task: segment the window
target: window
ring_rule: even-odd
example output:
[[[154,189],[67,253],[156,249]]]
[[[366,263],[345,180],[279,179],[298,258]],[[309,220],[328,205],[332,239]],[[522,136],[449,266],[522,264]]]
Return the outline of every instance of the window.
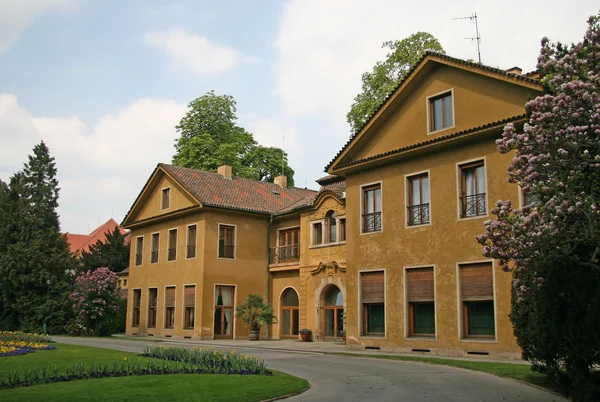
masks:
[[[522,200],[523,206],[535,206],[540,204],[540,202],[536,195],[535,195],[531,189],[526,193],[523,189],[521,190]]]
[[[319,245],[323,243],[323,225],[321,222],[317,222],[312,224],[312,235],[313,245]]]
[[[486,182],[484,161],[477,161],[477,162],[461,165],[460,168],[461,181],[460,186],[460,203],[461,209],[460,214],[461,218],[473,217],[487,214],[486,201]]]
[[[151,261],[149,261],[153,264],[158,263],[159,257],[159,253],[160,237],[159,233],[154,233],[153,235],[152,233],[151,256]]]
[[[294,289],[289,288],[282,294],[281,307],[281,318],[280,329],[282,337],[293,337],[298,335],[299,331],[299,299],[298,295]]]
[[[177,250],[177,229],[171,229],[170,231],[169,229],[168,248],[168,256],[167,260],[170,261],[174,261],[176,260]]]
[[[233,338],[234,301],[235,291],[235,287],[231,286],[216,286],[215,293],[215,303],[214,326],[214,338]]]
[[[162,190],[161,207],[162,210],[168,209],[170,206],[170,188],[166,188]]]
[[[157,312],[158,292],[158,288],[150,288],[148,296],[148,328],[156,328],[157,320]]]
[[[452,127],[454,125],[453,118],[453,111],[452,92],[447,92],[441,95],[429,98],[429,131],[432,132]]]
[[[123,286],[127,286],[127,279],[124,279],[123,282]]]
[[[194,329],[195,307],[195,289],[196,289],[195,285],[186,285],[184,289],[184,303],[185,307],[184,316],[184,329]]]
[[[139,327],[140,325],[140,318],[141,296],[141,289],[137,289],[133,290],[133,302],[132,323],[132,327]]]
[[[235,227],[226,225],[219,225],[219,245],[218,256],[219,258],[234,259],[235,257]]]
[[[137,237],[136,244],[135,265],[137,266],[142,265],[143,259],[143,246],[144,240],[143,236]]]
[[[435,314],[434,291],[434,275],[433,268],[412,268],[406,270],[406,287],[409,318],[409,336],[435,336]]]
[[[340,218],[339,221],[339,227],[340,225],[339,232],[339,241],[341,242],[345,242],[346,240],[346,218]]]
[[[334,211],[329,211],[326,216],[326,220],[328,227],[328,231],[329,243],[333,243],[336,242],[337,234],[337,220],[336,215]]]
[[[377,184],[372,186],[363,187],[363,224],[362,229],[363,233],[381,231],[381,211],[382,207],[381,190],[381,184]]]
[[[411,226],[426,224],[430,223],[430,206],[429,183],[428,173],[413,176],[407,179],[408,195],[407,220],[408,225]]]
[[[173,329],[175,320],[175,309],[176,287],[167,287],[165,294],[165,322],[164,327],[167,329]]]
[[[279,247],[272,253],[270,263],[275,263],[294,262],[299,260],[299,229],[297,228],[284,230],[279,231]]]
[[[197,226],[195,225],[190,225],[189,227],[188,225],[187,241],[186,254],[186,258],[191,259],[196,257],[196,240]]]
[[[364,272],[360,274],[361,286],[362,319],[362,335],[385,335],[385,292],[384,271],[377,271],[375,272]]]
[[[460,274],[461,298],[463,309],[462,313],[463,327],[463,337],[468,338],[472,337],[479,338],[494,338],[495,332],[492,262],[488,263],[483,263],[463,265],[459,266]]]

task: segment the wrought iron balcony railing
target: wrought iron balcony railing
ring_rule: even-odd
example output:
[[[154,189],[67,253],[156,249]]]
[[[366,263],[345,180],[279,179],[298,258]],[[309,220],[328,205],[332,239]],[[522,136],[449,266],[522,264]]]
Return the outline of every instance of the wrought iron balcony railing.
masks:
[[[381,230],[381,212],[376,212],[374,213],[363,214],[363,232],[365,233],[379,231]]]
[[[219,258],[228,258],[233,259],[234,257],[235,246],[231,245],[219,245]]]
[[[300,251],[299,244],[294,244],[294,245],[275,247],[271,247],[269,251],[269,264],[287,263],[299,261]]]
[[[158,251],[152,251],[151,254],[151,263],[157,263],[158,261],[159,254]]]
[[[472,195],[465,196],[460,198],[461,204],[461,217],[463,218],[484,215],[487,213],[486,202],[486,193],[480,193]]]
[[[135,257],[135,265],[141,265],[142,263],[142,254],[136,254]]]
[[[188,245],[187,248],[186,258],[195,258],[196,254],[196,245]]]
[[[168,261],[172,261],[176,260],[176,249],[174,248],[169,248],[168,251]]]
[[[410,226],[426,224],[430,223],[430,212],[429,203],[424,203],[426,204],[414,205],[408,207],[408,225]]]

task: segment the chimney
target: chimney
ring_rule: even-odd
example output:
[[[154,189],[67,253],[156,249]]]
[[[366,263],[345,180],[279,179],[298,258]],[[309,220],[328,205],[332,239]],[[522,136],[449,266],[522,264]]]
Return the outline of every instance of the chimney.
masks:
[[[218,167],[217,172],[219,174],[226,178],[232,178],[232,166],[230,165],[225,164]]]
[[[283,175],[275,177],[274,182],[274,183],[283,188],[287,188],[287,176]]]
[[[505,69],[506,73],[514,75],[521,75],[522,73],[522,69],[516,66],[511,68],[510,68],[506,70]]]

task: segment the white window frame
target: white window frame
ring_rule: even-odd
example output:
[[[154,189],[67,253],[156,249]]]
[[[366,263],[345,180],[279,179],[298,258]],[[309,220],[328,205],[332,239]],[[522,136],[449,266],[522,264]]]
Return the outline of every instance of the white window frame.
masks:
[[[188,260],[195,260],[198,252],[198,229],[199,225],[196,223],[193,223],[186,225],[186,240],[185,259]],[[193,226],[197,227],[196,228],[195,250],[194,257],[188,259],[188,255],[187,248],[190,244],[189,243],[189,228]]]
[[[138,329],[142,327],[141,325],[142,321],[141,322],[142,314],[142,309],[143,293],[143,289],[139,287],[131,289],[132,293],[131,299],[132,301],[131,315],[130,319],[131,318],[129,323],[131,328],[135,328]],[[134,326],[133,324],[133,320],[132,320],[135,309],[135,299],[134,294],[136,290],[140,290],[140,314],[138,326]]]
[[[489,204],[489,188],[487,168],[487,157],[485,156],[475,158],[471,159],[462,161],[456,163],[456,174],[457,184],[456,189],[457,191],[455,199],[457,204],[457,221],[465,221],[477,219],[484,219],[489,218],[490,205]],[[486,213],[487,214],[461,218],[461,205],[460,200],[462,192],[462,171],[461,166],[475,162],[479,161],[483,161],[484,167],[485,184],[486,190],[485,195],[486,209]]]
[[[172,331],[177,328],[176,323],[176,315],[177,309],[176,311],[177,297],[177,286],[175,285],[165,285],[164,287],[163,310],[163,323],[162,321],[163,329],[166,330]],[[175,297],[174,308],[173,327],[169,329],[166,325],[167,307],[166,305],[167,291],[168,288],[175,288]]]
[[[145,238],[144,240],[144,235],[142,235],[136,237],[135,247],[134,262],[134,266],[142,266],[143,264],[143,257]],[[142,248],[141,253],[138,253],[138,247],[139,243],[138,240],[141,239],[142,239]],[[140,254],[141,254],[141,260],[139,264],[137,264],[137,255]]]
[[[161,189],[160,206],[160,211],[164,211],[170,209],[171,197],[171,187],[169,186]],[[168,198],[167,196],[168,202],[168,206],[165,208],[163,208],[164,204],[163,206],[164,194],[165,190],[168,190]]]
[[[179,244],[178,237],[178,227],[168,229],[167,234],[167,254],[166,259],[168,264],[169,263],[176,262],[178,254],[179,254],[177,249]],[[173,229],[176,233],[175,240],[176,243],[175,248],[175,258],[172,260],[169,259],[169,251],[171,248],[171,238],[170,234]]]
[[[432,214],[432,203],[431,180],[431,174],[430,169],[411,173],[404,175],[404,182],[405,204],[404,212],[405,216],[405,229],[410,229],[431,226],[433,221]],[[409,193],[410,194],[408,183],[410,179],[416,176],[425,175],[423,174],[427,174],[428,179],[429,193],[429,223],[427,223],[416,225],[409,225],[409,221],[408,208],[410,205]]]
[[[483,260],[465,261],[456,263],[456,278],[457,298],[458,338],[459,342],[468,343],[491,343],[493,344],[498,343],[497,307],[496,286],[496,270],[495,261],[492,259],[481,259]],[[492,282],[493,292],[494,314],[494,338],[473,338],[465,337],[463,319],[463,307],[460,271],[460,267],[463,266],[475,264],[481,264],[483,263],[491,263],[492,267]]]
[[[404,300],[404,326],[405,332],[404,337],[406,340],[431,341],[435,342],[438,338],[438,316],[437,309],[438,311],[437,296],[436,279],[437,272],[435,264],[423,264],[425,265],[409,266],[403,266]],[[427,336],[410,335],[409,303],[408,298],[408,279],[407,271],[413,269],[418,269],[421,268],[433,268],[434,286],[434,311],[435,329],[435,333],[433,337]]]
[[[196,307],[197,303],[197,293],[198,287],[196,283],[186,283],[188,284],[183,284],[183,292],[181,305],[182,309],[182,331],[195,331],[197,327],[196,324],[197,311]],[[187,286],[193,286],[195,287],[194,310],[194,328],[186,328],[185,325],[185,308],[186,310],[185,301],[185,291]]]
[[[155,265],[159,263],[160,261],[160,241],[161,235],[160,237],[160,232],[153,232],[155,233],[151,233],[150,256],[150,265]],[[153,252],[152,248],[153,244],[153,237],[154,235],[158,235],[158,240],[159,238],[158,244],[158,248],[157,252],[158,252],[157,258],[157,262],[153,263],[152,260],[152,252]]]
[[[219,222],[218,225],[217,236],[217,248],[216,253],[218,261],[219,260],[231,261],[235,261],[237,258],[237,238],[238,234],[237,225],[235,224]],[[220,257],[219,255],[220,237],[220,227],[223,226],[229,226],[234,228],[234,249],[233,258]]]
[[[236,340],[236,324],[237,320],[235,317],[235,313],[237,306],[238,288],[237,284],[215,283],[213,285],[213,297],[212,302],[213,306],[212,313],[213,318],[215,313],[216,307],[216,296],[217,298],[216,289],[217,286],[225,286],[234,288],[233,309],[232,318],[233,316],[232,338]],[[215,339],[214,326],[214,319],[211,328],[213,336],[213,340]]]
[[[388,309],[387,292],[387,272],[386,268],[375,268],[371,269],[358,269],[358,298],[357,305],[359,314],[359,320],[358,337],[364,339],[387,340],[389,320],[387,313]],[[364,319],[362,297],[362,285],[361,274],[371,272],[379,272],[384,271],[384,317],[385,323],[384,328],[384,332],[383,336],[379,335],[367,335],[363,334],[364,323],[363,322]]]
[[[149,330],[156,330],[158,327],[158,322],[159,316],[158,312],[159,304],[159,287],[157,286],[152,286],[148,288],[148,300],[147,309],[146,324],[146,328]],[[157,307],[156,305],[157,312],[156,317],[157,321],[155,327],[149,327],[150,306],[150,300],[151,302],[150,295],[150,290],[152,289],[157,289]]]
[[[360,235],[370,235],[383,233],[384,229],[384,214],[383,187],[382,180],[377,181],[360,185],[360,207],[359,220]],[[364,232],[364,226],[363,228],[364,220],[363,216],[364,208],[363,210],[364,196],[364,188],[379,184],[381,193],[381,227],[380,231]]]
[[[426,97],[426,107],[427,129],[427,135],[433,135],[448,130],[456,128],[455,103],[454,88],[450,88],[432,95]],[[448,93],[449,93],[451,97],[452,103],[452,115],[453,123],[451,126],[443,128],[438,130],[432,131],[431,122],[431,113],[430,108],[431,110],[430,103],[432,98],[436,98],[441,96]]]

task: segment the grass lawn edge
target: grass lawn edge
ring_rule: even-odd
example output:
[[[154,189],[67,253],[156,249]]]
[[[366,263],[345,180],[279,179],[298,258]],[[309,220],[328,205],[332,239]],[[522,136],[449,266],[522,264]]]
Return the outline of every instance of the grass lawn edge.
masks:
[[[386,355],[378,354],[370,355],[348,352],[328,352],[325,354],[332,355],[350,357],[372,358],[386,360],[395,360],[409,362],[422,363],[436,365],[444,365],[461,369],[484,373],[497,377],[514,381],[536,388],[543,391],[549,392],[557,396],[566,397],[560,390],[551,384],[543,385],[507,375],[501,375],[496,372],[484,369],[479,369],[471,367],[464,367],[464,362],[471,362],[464,360],[457,360],[448,358],[438,357],[405,356],[399,355]],[[494,364],[496,362],[474,361],[476,363]],[[512,363],[497,363],[500,364],[518,364]],[[543,374],[534,373],[538,375],[543,376]]]
[[[300,395],[304,393],[310,389],[311,385],[310,381],[309,381],[304,378],[296,376],[293,376],[294,377],[299,378],[305,381],[306,381],[307,385],[305,388],[297,392],[292,393],[276,397],[269,399],[261,401],[263,402],[270,402],[285,399],[291,397]],[[287,375],[292,376],[291,374],[286,373],[274,370],[270,370],[274,373],[278,373],[277,372],[286,374]]]

